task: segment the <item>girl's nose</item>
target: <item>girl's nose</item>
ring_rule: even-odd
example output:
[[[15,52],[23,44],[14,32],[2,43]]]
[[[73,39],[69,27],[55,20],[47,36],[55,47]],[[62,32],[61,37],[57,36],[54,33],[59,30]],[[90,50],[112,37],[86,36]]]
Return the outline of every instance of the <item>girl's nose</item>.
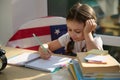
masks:
[[[71,32],[71,37],[76,38],[77,36],[78,35],[74,32]]]

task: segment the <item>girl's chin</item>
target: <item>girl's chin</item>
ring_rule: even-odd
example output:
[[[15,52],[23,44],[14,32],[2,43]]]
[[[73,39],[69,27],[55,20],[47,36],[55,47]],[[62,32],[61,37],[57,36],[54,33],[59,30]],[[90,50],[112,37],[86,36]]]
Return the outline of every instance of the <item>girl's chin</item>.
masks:
[[[85,39],[73,39],[73,41],[83,41]]]
[[[83,41],[79,39],[74,39],[73,41],[77,42],[78,41]]]

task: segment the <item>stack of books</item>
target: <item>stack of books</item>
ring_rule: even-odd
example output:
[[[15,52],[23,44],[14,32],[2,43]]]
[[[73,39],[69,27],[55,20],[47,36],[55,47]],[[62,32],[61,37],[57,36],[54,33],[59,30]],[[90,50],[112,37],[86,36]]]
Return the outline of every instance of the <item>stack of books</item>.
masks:
[[[68,65],[68,69],[72,76],[73,76],[74,80],[94,80],[98,79],[103,80],[120,80],[120,66],[119,62],[116,61],[112,56],[107,53],[107,51],[93,50],[92,51],[81,53],[77,53],[77,60],[72,60],[72,62]]]

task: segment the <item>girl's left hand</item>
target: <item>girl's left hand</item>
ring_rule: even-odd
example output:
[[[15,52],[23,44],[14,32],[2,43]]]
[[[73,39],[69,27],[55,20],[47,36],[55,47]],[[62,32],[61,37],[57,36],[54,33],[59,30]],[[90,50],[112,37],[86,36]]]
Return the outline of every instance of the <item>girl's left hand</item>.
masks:
[[[95,29],[97,25],[94,19],[90,19],[88,20],[87,20],[85,24],[84,33],[89,33],[95,30]]]

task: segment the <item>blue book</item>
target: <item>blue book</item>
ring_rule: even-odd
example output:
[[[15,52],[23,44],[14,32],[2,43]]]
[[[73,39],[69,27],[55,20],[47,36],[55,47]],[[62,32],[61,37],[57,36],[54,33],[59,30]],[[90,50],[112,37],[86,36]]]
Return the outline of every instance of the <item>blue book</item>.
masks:
[[[78,80],[84,79],[83,78],[83,77],[80,66],[79,65],[78,61],[74,60],[72,60],[73,65],[75,72],[76,75]]]

